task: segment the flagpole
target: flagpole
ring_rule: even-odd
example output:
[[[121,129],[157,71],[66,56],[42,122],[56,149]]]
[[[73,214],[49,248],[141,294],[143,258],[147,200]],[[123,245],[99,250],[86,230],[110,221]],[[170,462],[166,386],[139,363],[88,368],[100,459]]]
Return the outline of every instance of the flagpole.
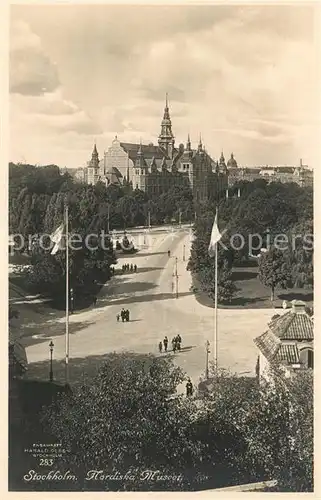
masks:
[[[213,350],[214,356],[214,370],[216,374],[218,366],[218,244],[222,236],[219,231],[218,226],[218,203],[216,207],[216,212],[211,234],[210,242],[208,250],[210,258],[215,257],[214,272],[215,270],[214,285],[214,342],[214,346]]]
[[[215,313],[214,334],[214,365],[215,371],[217,370],[218,366],[218,340],[217,336],[218,330],[218,311],[217,307],[218,299],[218,245],[216,242],[215,247],[215,300],[214,305]]]
[[[69,232],[68,223],[68,205],[66,202],[65,209],[65,217],[66,247],[66,320],[65,327],[66,325],[65,338],[65,378],[66,386],[69,382],[69,241],[68,230]]]

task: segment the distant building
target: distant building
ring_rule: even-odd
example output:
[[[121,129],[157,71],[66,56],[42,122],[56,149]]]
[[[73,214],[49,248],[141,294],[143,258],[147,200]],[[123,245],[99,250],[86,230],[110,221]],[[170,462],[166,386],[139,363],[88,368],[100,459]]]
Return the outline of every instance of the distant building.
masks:
[[[302,187],[307,186],[313,186],[313,171],[308,168],[306,164],[304,166],[301,159],[298,167],[290,166],[271,166],[243,167],[238,166],[232,154],[230,159],[227,164],[228,172],[228,183],[230,187],[241,181],[253,181],[259,179],[263,179],[270,183],[270,182],[295,183]]]
[[[151,195],[158,195],[165,191],[171,186],[189,186],[193,193],[194,199],[198,201],[205,201],[215,193],[224,191],[228,186],[232,186],[241,181],[253,181],[257,179],[264,179],[268,182],[276,181],[285,183],[294,182],[301,186],[313,186],[313,172],[300,162],[299,167],[289,166],[269,166],[239,167],[233,153],[226,164],[223,152],[218,160],[214,161],[206,151],[200,137],[198,147],[193,150],[189,134],[186,144],[175,145],[175,140],[173,132],[167,97],[157,145],[149,144],[121,142],[116,135],[111,145],[100,160],[95,144],[92,154],[91,160],[87,163],[87,167],[77,172],[76,179],[89,184],[96,184],[99,180],[106,185],[113,184],[122,184],[126,181],[132,183],[133,188],[141,189]]]
[[[293,300],[291,310],[281,315],[277,315],[268,325],[268,330],[258,337],[253,340],[259,350],[258,374],[261,380],[271,381],[276,372],[280,373],[286,377],[290,377],[294,373],[304,369],[313,368],[313,341],[314,337],[313,328],[313,320],[306,311],[306,307],[305,303],[301,301]]]
[[[87,183],[87,169],[81,167],[77,169],[76,170],[74,176],[75,179],[80,182]]]
[[[192,149],[189,134],[185,147],[182,143],[176,148],[169,110],[167,96],[161,126],[161,130],[158,141],[158,145],[121,142],[116,136],[108,150],[104,152],[104,158],[100,161],[95,144],[91,159],[86,168],[83,176],[87,183],[92,184],[101,181],[107,185],[116,183],[121,184],[125,181],[132,183],[134,189],[139,189],[156,196],[174,186],[190,186],[196,201],[206,201],[212,191],[223,190],[227,187],[227,168],[223,154],[219,162],[215,162],[206,151],[200,138],[197,149]]]

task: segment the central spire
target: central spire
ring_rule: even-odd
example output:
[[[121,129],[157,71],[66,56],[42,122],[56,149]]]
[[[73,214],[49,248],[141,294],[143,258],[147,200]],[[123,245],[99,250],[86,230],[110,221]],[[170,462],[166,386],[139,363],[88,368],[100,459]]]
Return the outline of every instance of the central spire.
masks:
[[[166,93],[165,99],[165,103],[164,114],[163,119],[161,123],[161,131],[158,142],[160,147],[165,150],[166,154],[171,158],[172,158],[174,146],[174,136],[172,130],[172,125],[169,112],[168,101],[168,93]]]

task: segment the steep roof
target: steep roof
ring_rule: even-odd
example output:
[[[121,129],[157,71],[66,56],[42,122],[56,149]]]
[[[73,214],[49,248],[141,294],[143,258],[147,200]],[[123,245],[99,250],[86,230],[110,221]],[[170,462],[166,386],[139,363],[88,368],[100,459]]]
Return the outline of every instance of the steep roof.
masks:
[[[258,337],[254,339],[254,342],[259,349],[265,357],[270,362],[274,360],[281,345],[280,341],[278,341],[270,330],[268,330]]]
[[[313,322],[311,318],[304,312],[298,313],[294,309],[277,318],[269,324],[270,330],[281,340],[313,340],[314,335],[313,332]]]
[[[118,178],[122,178],[123,177],[120,171],[115,167],[110,167],[106,173],[108,176],[108,174],[110,175],[114,175]]]
[[[300,301],[292,300],[292,310],[282,315],[277,315],[269,324],[269,330],[253,340],[255,344],[270,363],[275,362],[293,364],[299,363],[299,354],[297,341],[309,341],[313,340],[313,321],[309,315],[305,312],[305,303]]]
[[[296,364],[300,361],[298,349],[296,345],[291,345],[281,344],[276,354],[275,359],[277,361],[281,363],[285,362],[291,364]]]
[[[160,158],[167,157],[166,152],[162,148],[157,145],[141,145],[142,152],[145,159],[151,159],[154,155],[155,159]],[[140,145],[141,144],[128,143],[120,142],[121,147],[128,153],[130,159],[135,162]],[[178,150],[174,149],[174,153]]]

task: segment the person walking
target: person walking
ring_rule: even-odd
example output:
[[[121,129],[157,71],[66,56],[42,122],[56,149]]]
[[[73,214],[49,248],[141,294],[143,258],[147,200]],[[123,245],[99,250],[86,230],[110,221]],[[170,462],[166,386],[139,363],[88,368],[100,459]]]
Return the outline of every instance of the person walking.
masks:
[[[134,267],[134,271],[136,274],[137,270],[137,266],[135,263]]]
[[[125,321],[125,317],[126,313],[123,307],[121,311],[121,318],[123,323]]]
[[[176,350],[176,339],[175,336],[172,340],[172,349],[174,353]]]
[[[188,378],[188,380],[186,384],[186,396],[189,397],[193,395],[193,385],[190,378]]]
[[[159,351],[161,354],[162,350],[162,342],[160,340],[158,347],[159,347]]]
[[[118,322],[119,322],[120,316],[118,313],[116,317],[117,321]]]
[[[168,344],[168,340],[167,336],[165,336],[163,341],[164,345],[164,349],[166,353],[167,351]]]
[[[130,317],[130,313],[128,309],[126,311],[126,321],[129,322]]]
[[[182,340],[180,334],[178,334],[176,338],[177,340],[177,347],[179,351],[181,348],[181,344]]]
[[[130,267],[130,271],[133,272],[133,264],[131,264]]]
[[[96,306],[97,302],[97,298],[95,295],[93,298],[93,302],[94,308]]]

